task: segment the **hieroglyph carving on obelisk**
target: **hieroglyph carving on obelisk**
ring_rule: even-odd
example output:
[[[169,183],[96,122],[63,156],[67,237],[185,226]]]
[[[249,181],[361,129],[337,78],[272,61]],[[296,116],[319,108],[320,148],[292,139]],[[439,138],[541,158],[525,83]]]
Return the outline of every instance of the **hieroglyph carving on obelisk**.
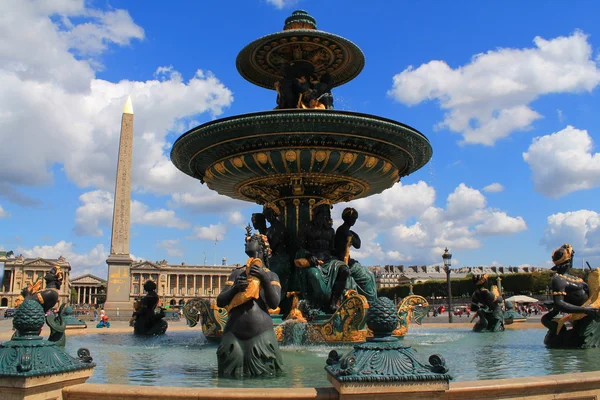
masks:
[[[130,215],[131,193],[132,157],[133,135],[133,121],[134,117],[130,95],[126,103],[122,116],[120,141],[119,148],[116,180],[114,202],[112,233],[110,254],[129,254],[130,236]]]
[[[104,308],[107,314],[112,317],[122,317],[121,313],[126,316],[133,309],[130,299],[130,269],[133,261],[130,255],[130,216],[132,161],[133,131],[133,111],[130,97],[128,97],[122,117],[114,201],[112,232],[110,254],[107,260],[108,268],[108,283],[106,301]]]

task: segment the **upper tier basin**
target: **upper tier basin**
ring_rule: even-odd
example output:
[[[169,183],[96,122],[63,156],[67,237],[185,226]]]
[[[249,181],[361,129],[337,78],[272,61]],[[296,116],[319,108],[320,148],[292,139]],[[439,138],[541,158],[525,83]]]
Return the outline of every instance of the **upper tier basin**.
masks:
[[[224,195],[261,204],[286,198],[302,196],[316,196],[329,199],[333,203],[355,199],[378,193],[390,187],[401,178],[421,168],[432,157],[432,148],[427,138],[415,129],[395,121],[371,115],[333,110],[288,109],[261,112],[236,116],[206,123],[183,134],[175,143],[171,152],[171,160],[181,171],[206,183],[212,189]]]

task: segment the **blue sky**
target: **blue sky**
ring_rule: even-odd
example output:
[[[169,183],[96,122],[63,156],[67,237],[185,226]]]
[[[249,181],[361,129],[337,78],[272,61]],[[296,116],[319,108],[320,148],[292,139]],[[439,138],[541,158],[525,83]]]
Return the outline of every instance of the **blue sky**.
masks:
[[[120,115],[128,93],[132,96],[135,115],[133,220],[131,250],[135,258],[193,264],[243,261],[243,227],[259,206],[220,197],[174,168],[169,159],[170,145],[188,128],[218,118],[274,108],[275,93],[252,85],[239,76],[234,65],[237,53],[253,39],[282,29],[285,18],[296,9],[305,9],[315,17],[319,28],[353,40],[366,55],[366,67],[355,80],[334,90],[336,108],[388,117],[415,127],[428,137],[435,152],[430,163],[383,194],[353,202],[360,215],[356,230],[363,239],[363,248],[353,254],[365,264],[439,264],[445,245],[454,253],[454,265],[523,265],[548,266],[551,250],[566,242],[575,245],[576,257],[600,263],[600,215],[598,211],[600,176],[599,134],[600,30],[596,21],[600,6],[594,1],[562,2],[394,2],[249,0],[221,2],[178,1],[166,7],[164,2],[46,0],[0,3],[0,135],[4,148],[0,178],[0,248],[30,257],[66,257],[73,265],[73,276],[90,272],[104,277],[109,246]],[[337,220],[344,204],[333,209]]]

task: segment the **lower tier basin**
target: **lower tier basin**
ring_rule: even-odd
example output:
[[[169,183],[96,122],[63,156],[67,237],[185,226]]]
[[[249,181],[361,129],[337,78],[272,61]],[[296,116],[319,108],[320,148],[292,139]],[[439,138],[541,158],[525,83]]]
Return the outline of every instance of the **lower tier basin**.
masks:
[[[199,387],[329,387],[324,368],[329,351],[335,349],[346,354],[352,347],[335,346],[281,347],[285,365],[285,375],[273,378],[237,380],[217,378],[216,345],[207,342],[198,330],[168,332],[162,337],[145,338],[135,337],[131,334],[96,334],[68,337],[66,349],[69,354],[75,354],[78,348],[84,347],[89,349],[97,365],[88,383],[103,383],[160,386]],[[405,343],[410,344],[424,360],[436,353],[443,355],[455,381],[470,381],[594,371],[599,369],[597,361],[598,349],[570,350],[546,349],[543,342],[546,329],[531,329],[509,330],[500,333],[476,334],[467,329],[440,329],[421,327],[411,327],[410,335],[404,338]]]

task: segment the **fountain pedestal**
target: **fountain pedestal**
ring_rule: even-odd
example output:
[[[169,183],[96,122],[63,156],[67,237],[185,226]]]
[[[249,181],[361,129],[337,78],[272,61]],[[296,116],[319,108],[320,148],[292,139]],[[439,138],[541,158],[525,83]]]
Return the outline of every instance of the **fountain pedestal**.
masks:
[[[421,398],[433,398],[438,397],[448,390],[451,377],[447,372],[444,359],[438,355],[431,355],[428,366],[419,360],[415,350],[391,335],[399,322],[393,302],[387,298],[379,298],[370,304],[367,318],[367,325],[374,335],[364,343],[355,345],[353,350],[342,358],[335,350],[330,352],[325,369],[328,374],[328,379],[339,393],[339,399],[352,398],[398,398],[398,393],[413,393]]]
[[[3,400],[24,399],[63,399],[62,390],[67,387],[84,383],[93,373],[94,364],[87,349],[78,349],[78,359],[70,356],[54,343],[43,339],[39,334],[45,320],[43,308],[38,302],[31,300],[25,300],[17,310],[13,322],[16,332],[11,340],[0,345],[0,391]]]

